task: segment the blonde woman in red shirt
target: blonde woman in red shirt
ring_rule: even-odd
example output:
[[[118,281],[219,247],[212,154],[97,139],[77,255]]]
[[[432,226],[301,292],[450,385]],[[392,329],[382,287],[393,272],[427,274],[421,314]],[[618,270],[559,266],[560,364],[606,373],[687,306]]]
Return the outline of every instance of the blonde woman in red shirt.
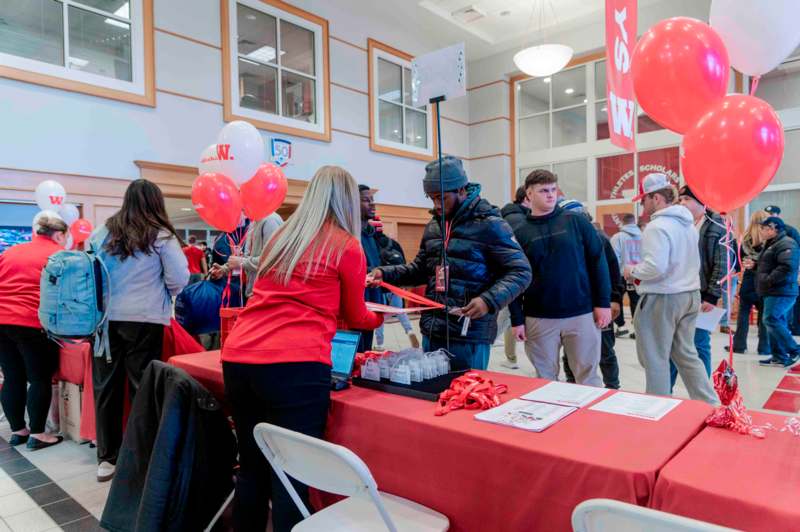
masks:
[[[263,254],[253,294],[225,342],[222,356],[226,395],[231,406],[239,440],[240,468],[233,508],[234,529],[238,532],[246,530],[265,531],[269,514],[268,500],[272,500],[273,528],[276,532],[288,531],[303,518],[254,442],[253,431],[256,424],[265,421],[318,438],[323,437],[329,404],[331,377],[331,342],[336,330],[337,319],[342,319],[355,329],[371,330],[382,324],[382,317],[367,310],[364,301],[366,263],[359,239],[361,228],[358,186],[348,172],[337,166],[324,166],[318,170],[296,212],[272,237]],[[301,496],[308,504],[308,489],[297,484]]]
[[[15,245],[0,255],[0,363],[4,377],[0,401],[10,424],[12,434],[9,443],[14,446],[26,443],[29,449],[37,450],[59,443],[63,437],[44,432],[52,394],[52,377],[58,366],[59,346],[49,340],[43,331],[38,316],[41,272],[51,255],[65,248],[67,224],[57,215],[41,214],[34,220],[32,242]],[[26,424],[24,414],[27,405],[30,423],[29,428]]]

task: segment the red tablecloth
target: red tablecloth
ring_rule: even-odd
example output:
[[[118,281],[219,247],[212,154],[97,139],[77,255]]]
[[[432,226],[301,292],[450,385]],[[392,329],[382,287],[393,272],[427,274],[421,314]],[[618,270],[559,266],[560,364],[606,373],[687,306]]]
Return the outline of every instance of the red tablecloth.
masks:
[[[327,439],[350,448],[366,462],[382,490],[417,501],[449,516],[452,531],[499,530],[571,530],[570,517],[575,505],[588,498],[605,497],[643,505],[649,504],[659,469],[700,431],[711,407],[695,401],[684,401],[658,423],[582,409],[540,434],[474,421],[474,411],[458,411],[443,417],[433,416],[434,403],[354,387],[332,395],[332,407],[327,426]],[[174,357],[169,362],[185,370],[216,394],[224,392],[218,351]],[[543,385],[546,381],[488,372],[494,382],[508,384],[509,392],[503,399],[514,398]]]
[[[718,428],[707,427],[665,466],[659,475],[652,503],[653,508],[742,530],[755,531],[797,531],[800,527],[800,438],[787,432],[767,431],[763,440]],[[784,425],[785,417],[762,413],[752,413],[755,423],[760,425],[768,422],[779,428]]]

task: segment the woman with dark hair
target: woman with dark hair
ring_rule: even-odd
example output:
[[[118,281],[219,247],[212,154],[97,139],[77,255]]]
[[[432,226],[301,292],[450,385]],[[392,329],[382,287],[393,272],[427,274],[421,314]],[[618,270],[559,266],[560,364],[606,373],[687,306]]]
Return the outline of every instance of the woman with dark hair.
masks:
[[[98,481],[102,482],[112,479],[118,453],[122,440],[122,422],[126,377],[132,399],[148,364],[161,356],[164,326],[169,325],[172,312],[172,297],[181,291],[189,279],[187,260],[182,250],[182,242],[168,218],[162,193],[156,185],[143,178],[131,183],[126,192],[121,209],[93,234],[90,240],[109,270],[110,278],[109,328],[110,360],[105,357],[93,357],[93,379],[97,427]]]
[[[52,377],[58,366],[59,349],[57,344],[49,340],[42,330],[38,314],[41,272],[51,255],[63,249],[66,240],[67,224],[54,213],[43,212],[34,219],[32,241],[13,246],[0,255],[0,363],[4,378],[0,400],[11,427],[12,433],[9,443],[14,446],[26,443],[29,449],[37,450],[59,443],[63,437],[44,432],[52,395]],[[27,405],[30,427],[26,426],[24,413]]]

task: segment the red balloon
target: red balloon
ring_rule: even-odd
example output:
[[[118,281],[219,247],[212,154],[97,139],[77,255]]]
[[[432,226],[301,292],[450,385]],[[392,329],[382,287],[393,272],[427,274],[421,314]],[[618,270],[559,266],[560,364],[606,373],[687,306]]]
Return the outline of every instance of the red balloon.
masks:
[[[78,219],[69,226],[69,231],[73,239],[74,245],[77,245],[85,241],[91,235],[93,228],[91,223],[85,219]]]
[[[285,199],[288,189],[288,181],[280,168],[273,163],[265,163],[260,166],[254,176],[241,186],[242,202],[246,216],[252,220],[259,220],[275,212],[281,205]]]
[[[679,133],[685,133],[727,93],[730,65],[726,48],[720,36],[708,25],[698,20],[686,17],[676,17],[664,20],[652,27],[642,36],[633,52],[632,65],[634,88],[638,102],[650,117],[664,127]]]
[[[192,205],[202,219],[210,225],[225,232],[230,232],[236,229],[240,220],[242,205],[240,193],[234,182],[227,176],[217,173],[207,173],[199,176],[194,182],[192,188]]]
[[[784,129],[773,108],[766,102],[753,96],[738,94],[732,94],[727,96],[704,116],[683,138],[682,145],[681,167],[687,183],[700,200],[709,207],[723,213],[727,213],[746,204],[765,188],[775,174],[781,162],[784,150]]]

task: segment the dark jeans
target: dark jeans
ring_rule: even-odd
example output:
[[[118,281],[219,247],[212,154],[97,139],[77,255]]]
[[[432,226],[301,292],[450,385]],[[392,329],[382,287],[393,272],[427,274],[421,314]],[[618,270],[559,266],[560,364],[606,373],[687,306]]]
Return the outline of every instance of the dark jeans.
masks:
[[[448,351],[456,357],[457,361],[453,365],[453,369],[460,369],[467,368],[485,370],[488,366],[491,348],[491,344],[477,344],[458,341],[450,337],[449,347]],[[430,352],[442,348],[447,349],[446,340],[440,338],[423,335],[422,349],[426,352]]]
[[[708,376],[711,377],[711,332],[697,327],[695,330],[694,340],[695,348]],[[670,392],[677,381],[678,371],[674,362],[670,358],[670,369],[671,385]]]
[[[314,362],[267,364],[244,364],[224,362],[223,367],[226,397],[231,407],[238,438],[240,464],[233,506],[233,527],[236,532],[249,531],[263,532],[266,528],[269,516],[268,501],[272,500],[273,528],[275,532],[289,531],[302,520],[302,515],[275,474],[255,441],[252,430],[259,422],[266,422],[317,438],[323,438],[330,401],[331,366]],[[308,488],[293,479],[293,485],[309,510]]]
[[[758,340],[757,353],[763,355],[770,355],[772,351],[766,328],[763,321],[763,303],[760,297],[754,292],[748,292],[740,291],[739,296],[739,306],[736,327],[736,331],[733,338],[733,350],[743,352],[747,351],[747,337],[749,332],[750,318],[750,314],[753,307],[757,308],[758,314]]]
[[[800,336],[800,296],[795,301],[792,313],[790,316],[791,320],[790,325],[790,330],[793,336]]]
[[[788,321],[791,316],[796,297],[792,296],[788,297],[782,296],[764,296],[764,322],[768,332],[772,350],[773,357],[780,360],[785,360],[788,356],[792,356],[800,350],[800,348],[793,338],[789,326]]]
[[[362,353],[372,350],[374,331],[363,331],[359,331],[361,334],[357,350],[357,352]]]
[[[599,364],[605,388],[613,389],[620,389],[618,361],[615,352],[615,337],[613,329],[606,329],[601,332],[601,358]],[[567,381],[571,383],[576,383],[575,378],[568,363],[566,355],[561,355]]]
[[[0,366],[3,372],[4,380],[0,394],[0,402],[8,419],[13,432],[20,431],[26,428],[24,413],[27,405],[31,433],[36,434],[44,433],[52,396],[52,377],[58,367],[59,355],[59,348],[57,344],[49,340],[41,329],[30,327],[10,325],[0,325]]]
[[[111,362],[107,361],[106,357],[93,357],[93,385],[95,397],[97,448],[98,463],[105,461],[115,464],[122,441],[126,380],[132,403],[141,381],[144,371],[150,362],[161,358],[163,343],[164,325],[148,323],[112,321],[109,324],[109,338],[111,354]]]

